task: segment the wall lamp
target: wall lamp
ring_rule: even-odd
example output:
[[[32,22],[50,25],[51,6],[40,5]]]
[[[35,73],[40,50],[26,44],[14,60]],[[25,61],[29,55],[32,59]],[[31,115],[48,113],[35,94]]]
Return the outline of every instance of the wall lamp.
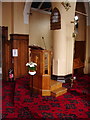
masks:
[[[73,23],[75,24],[73,25],[77,25],[79,21],[79,20],[78,16],[75,16],[74,19],[75,20],[70,22]]]

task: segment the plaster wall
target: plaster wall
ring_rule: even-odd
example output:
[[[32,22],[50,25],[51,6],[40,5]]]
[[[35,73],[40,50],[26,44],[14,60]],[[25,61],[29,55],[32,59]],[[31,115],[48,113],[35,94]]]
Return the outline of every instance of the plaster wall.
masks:
[[[8,26],[8,39],[10,39],[9,34],[12,33],[12,3],[10,2],[2,2],[2,26]]]
[[[29,36],[29,43],[30,45],[34,44],[50,50],[52,49],[52,34],[50,30],[50,16],[51,15],[47,14],[40,13],[36,11],[30,11],[32,12],[32,16],[31,14],[29,21],[29,24],[24,24],[24,18],[23,14],[24,6],[24,2],[6,2],[2,3],[2,13],[3,11],[2,18],[3,22],[2,25],[4,26],[8,26],[8,39],[10,39],[10,38],[9,34],[13,34],[11,33],[18,34],[29,34],[30,38]]]
[[[0,26],[2,26],[2,2],[0,2],[0,17],[1,15],[0,20]]]
[[[14,33],[15,34],[29,34],[29,25],[25,24],[24,25],[23,14],[24,6],[24,2],[3,2],[2,5],[2,14],[3,12],[2,17],[2,25],[4,26],[8,26],[8,39],[10,39],[10,36],[9,35]]]
[[[13,30],[15,34],[29,34],[29,24],[24,24],[23,12],[24,8],[24,2],[14,2],[13,5],[14,3],[13,10],[13,14],[14,12],[13,17]]]
[[[33,44],[37,46],[37,45],[43,48],[45,48],[51,50],[52,48],[52,31],[50,31],[50,15],[48,14],[42,13],[35,11],[31,10],[32,15],[31,13],[30,18],[29,30],[30,38],[30,45],[34,45]]]

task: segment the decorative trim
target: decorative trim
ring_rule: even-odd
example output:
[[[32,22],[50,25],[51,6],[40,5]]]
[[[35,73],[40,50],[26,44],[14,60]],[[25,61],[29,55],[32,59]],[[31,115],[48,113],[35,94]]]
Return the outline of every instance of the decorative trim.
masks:
[[[30,36],[27,34],[10,34],[10,36]]]
[[[29,35],[27,34],[10,34],[10,40],[28,40],[29,39]],[[21,39],[21,37],[22,37],[22,38]],[[24,37],[24,38],[23,39],[23,37]]]
[[[69,10],[71,6],[69,1],[67,0],[66,1],[61,3],[64,7],[66,10],[67,12]]]
[[[67,74],[69,75],[61,76],[53,75],[52,74],[51,79],[59,81],[65,83],[65,82],[69,82],[72,77],[72,74]]]

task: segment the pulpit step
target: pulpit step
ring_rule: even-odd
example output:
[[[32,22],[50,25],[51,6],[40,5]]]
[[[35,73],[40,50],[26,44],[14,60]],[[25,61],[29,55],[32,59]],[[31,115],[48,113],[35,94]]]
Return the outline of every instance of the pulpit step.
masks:
[[[56,97],[57,97],[67,92],[67,88],[61,87],[55,90],[51,91],[51,96]]]
[[[51,91],[55,90],[61,87],[62,87],[62,82],[54,81],[56,80],[51,80],[51,84],[50,88],[51,86]]]

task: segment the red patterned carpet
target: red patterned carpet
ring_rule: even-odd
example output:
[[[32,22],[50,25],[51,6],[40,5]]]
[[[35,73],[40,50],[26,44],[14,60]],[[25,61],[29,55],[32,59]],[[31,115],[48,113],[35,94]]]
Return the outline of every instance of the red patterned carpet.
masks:
[[[29,76],[26,76],[22,78],[16,80],[16,82],[9,82],[3,83],[3,92],[2,90],[3,95],[2,100],[3,98],[2,110],[2,114],[3,120],[15,120],[13,119],[17,118],[17,120],[40,120],[40,119],[44,120],[48,120],[52,119],[57,120],[84,120],[82,119],[89,120],[90,118],[90,111],[89,113],[90,104],[89,100],[90,94],[90,90],[89,92],[90,86],[90,76],[88,75],[84,75],[75,80],[75,81],[71,89],[70,85],[67,83],[68,84],[63,84],[63,86],[68,88],[68,92],[65,94],[56,98],[51,96],[47,97],[48,96],[43,97],[34,93],[32,97],[30,95],[29,80]],[[5,119],[8,118],[10,119]]]

